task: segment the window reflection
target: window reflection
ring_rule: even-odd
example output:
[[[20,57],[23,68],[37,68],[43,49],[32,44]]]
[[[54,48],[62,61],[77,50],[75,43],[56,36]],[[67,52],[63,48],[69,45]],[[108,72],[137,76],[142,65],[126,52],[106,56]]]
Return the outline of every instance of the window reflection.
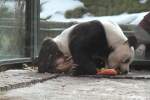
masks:
[[[25,4],[26,6],[25,0],[0,0],[0,60],[4,59],[17,58],[24,57],[25,49],[24,51],[25,45]]]

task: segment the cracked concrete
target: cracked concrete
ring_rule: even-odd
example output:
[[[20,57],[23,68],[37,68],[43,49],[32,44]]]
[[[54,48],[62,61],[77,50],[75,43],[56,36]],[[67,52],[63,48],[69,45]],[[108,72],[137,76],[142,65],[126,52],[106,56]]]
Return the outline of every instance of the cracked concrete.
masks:
[[[35,70],[7,70],[9,71],[0,72],[0,91],[5,91],[16,88],[25,87],[30,85],[33,84],[40,82],[46,81],[46,80],[57,77],[59,75],[46,73],[44,74],[37,73],[37,71]]]

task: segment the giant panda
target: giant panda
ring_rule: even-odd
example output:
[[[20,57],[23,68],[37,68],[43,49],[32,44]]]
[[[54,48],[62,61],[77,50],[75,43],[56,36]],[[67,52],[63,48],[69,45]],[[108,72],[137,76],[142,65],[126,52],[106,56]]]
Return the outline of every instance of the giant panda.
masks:
[[[38,71],[41,73],[48,72],[52,73],[56,69],[57,63],[56,65],[56,60],[62,57],[67,56],[71,56],[73,61],[77,66],[73,69],[73,75],[92,75],[96,74],[96,68],[98,67],[102,67],[106,66],[108,68],[114,68],[118,70],[124,74],[127,74],[129,71],[129,66],[131,62],[134,57],[134,49],[133,47],[129,45],[127,37],[126,37],[121,29],[116,23],[109,21],[100,21],[94,20],[92,21],[84,22],[76,24],[66,29],[59,35],[54,38],[49,38],[45,39],[40,50],[38,58]]]

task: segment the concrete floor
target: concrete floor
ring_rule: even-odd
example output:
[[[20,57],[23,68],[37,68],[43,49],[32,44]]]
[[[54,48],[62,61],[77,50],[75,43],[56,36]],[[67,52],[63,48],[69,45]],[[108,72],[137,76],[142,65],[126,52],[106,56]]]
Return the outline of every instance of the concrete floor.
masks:
[[[144,80],[124,79],[115,79],[99,78],[79,77],[62,76],[54,79],[49,80],[42,83],[40,83],[30,86],[30,87],[15,89],[5,92],[1,92],[0,95],[0,100],[150,100],[150,80]]]

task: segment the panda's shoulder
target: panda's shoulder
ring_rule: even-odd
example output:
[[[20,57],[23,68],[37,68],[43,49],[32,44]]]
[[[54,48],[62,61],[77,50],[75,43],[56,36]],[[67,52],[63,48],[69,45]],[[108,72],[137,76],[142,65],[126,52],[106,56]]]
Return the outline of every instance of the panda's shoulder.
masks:
[[[69,36],[71,32],[77,24],[73,25],[68,28],[67,28],[64,30],[52,40],[56,41],[67,41],[68,40],[68,36]]]
[[[112,34],[118,36],[124,40],[127,40],[126,36],[124,35],[123,31],[117,23],[110,21],[101,21],[102,24],[105,30],[106,34],[110,34],[108,35]]]

